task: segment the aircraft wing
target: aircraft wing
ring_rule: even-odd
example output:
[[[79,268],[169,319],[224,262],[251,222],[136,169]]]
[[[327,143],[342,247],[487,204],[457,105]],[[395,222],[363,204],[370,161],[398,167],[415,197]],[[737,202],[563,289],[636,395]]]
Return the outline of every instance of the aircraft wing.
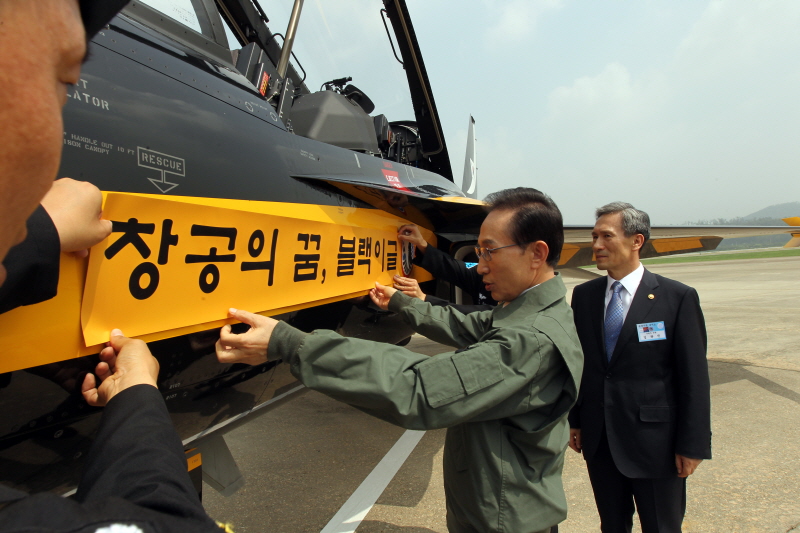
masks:
[[[800,247],[800,217],[785,218],[786,226],[719,226],[709,225],[677,226],[657,226],[651,228],[651,236],[641,252],[641,257],[646,258],[714,250],[724,238],[730,238],[790,234],[794,237],[785,247]],[[592,226],[572,226],[565,226],[565,243],[558,268],[574,268],[594,264],[594,260],[591,248],[591,236]]]
[[[386,183],[383,176],[376,175],[331,176],[309,175],[294,175],[297,180],[322,181],[371,205],[436,232],[439,236],[454,242],[475,241],[486,213],[481,201],[461,196],[446,196],[449,192],[413,175],[413,168],[398,176],[395,182]],[[736,226],[712,225],[656,226],[651,228],[651,235],[640,255],[645,258],[714,250],[724,238],[730,238],[790,234],[794,237],[785,247],[800,247],[800,217],[785,218],[786,226]],[[591,235],[593,226],[567,225],[565,229],[565,242],[558,267],[570,269],[594,264]]]
[[[415,174],[413,167],[404,166],[401,173],[385,168],[372,174],[346,175],[293,175],[297,179],[310,182],[323,182],[372,206],[431,230],[453,241],[477,239],[481,224],[486,215],[483,201],[456,195],[462,193],[454,186],[450,189],[445,189],[442,184],[426,180],[424,174],[420,173]]]

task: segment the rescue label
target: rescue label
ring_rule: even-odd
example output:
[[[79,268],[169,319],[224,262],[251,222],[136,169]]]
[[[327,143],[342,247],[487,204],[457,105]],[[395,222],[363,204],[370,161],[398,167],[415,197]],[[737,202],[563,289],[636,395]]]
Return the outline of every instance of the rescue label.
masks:
[[[143,167],[178,175],[179,176],[185,176],[185,160],[177,157],[140,147],[137,147],[138,153],[138,165]]]

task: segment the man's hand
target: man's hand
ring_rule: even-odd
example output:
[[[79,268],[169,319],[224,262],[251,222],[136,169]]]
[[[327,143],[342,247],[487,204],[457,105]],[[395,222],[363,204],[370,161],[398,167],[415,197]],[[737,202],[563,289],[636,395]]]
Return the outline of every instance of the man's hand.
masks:
[[[225,326],[220,330],[220,338],[216,345],[217,356],[220,363],[243,363],[253,365],[267,362],[267,352],[272,332],[279,321],[248,312],[231,308],[228,313],[229,317],[236,319],[250,326],[249,330],[241,334],[232,333],[230,324]]]
[[[412,278],[408,278],[395,275],[393,279],[393,285],[395,289],[399,290],[408,296],[418,298],[425,302],[426,299],[426,294],[422,292],[417,281]]]
[[[100,361],[96,367],[95,373],[101,384],[97,386],[95,375],[87,373],[82,385],[82,395],[90,406],[104,406],[117,394],[130,387],[140,384],[147,384],[156,387],[159,369],[159,363],[151,354],[146,344],[142,341],[125,337],[120,330],[114,329],[111,333],[110,340],[100,354]]]
[[[569,437],[569,447],[578,453],[582,453],[581,434],[581,428],[570,428]]]
[[[675,454],[675,460],[676,466],[678,473],[678,477],[686,478],[694,472],[698,466],[703,460],[701,459],[695,459],[687,457],[677,454]]]
[[[409,242],[413,244],[423,253],[424,253],[428,245],[421,233],[418,226],[413,224],[402,225],[398,230],[398,239],[403,242]]]
[[[388,310],[389,301],[397,290],[391,287],[381,285],[377,282],[375,282],[375,288],[370,290],[369,295],[373,302],[379,307],[384,310]]]
[[[84,257],[88,255],[88,249],[106,238],[112,232],[112,222],[102,219],[102,195],[99,189],[91,183],[76,181],[69,178],[64,178],[55,181],[50,189],[41,202],[58,231],[62,252],[74,252],[77,257]]]

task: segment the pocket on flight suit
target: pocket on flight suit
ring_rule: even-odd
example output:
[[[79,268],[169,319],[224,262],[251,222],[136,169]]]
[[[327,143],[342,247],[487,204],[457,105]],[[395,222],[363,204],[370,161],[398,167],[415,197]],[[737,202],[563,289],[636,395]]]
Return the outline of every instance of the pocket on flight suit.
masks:
[[[499,382],[503,380],[502,367],[499,354],[493,353],[476,353],[468,351],[458,352],[446,358],[434,358],[419,365],[418,369],[429,405],[434,408],[450,403]]]

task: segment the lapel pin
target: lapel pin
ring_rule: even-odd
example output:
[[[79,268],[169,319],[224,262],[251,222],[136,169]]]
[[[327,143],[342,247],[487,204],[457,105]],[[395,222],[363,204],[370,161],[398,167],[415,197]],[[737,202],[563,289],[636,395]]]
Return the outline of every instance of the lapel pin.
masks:
[[[655,295],[653,294],[648,294],[648,299],[652,300],[655,299]]]

